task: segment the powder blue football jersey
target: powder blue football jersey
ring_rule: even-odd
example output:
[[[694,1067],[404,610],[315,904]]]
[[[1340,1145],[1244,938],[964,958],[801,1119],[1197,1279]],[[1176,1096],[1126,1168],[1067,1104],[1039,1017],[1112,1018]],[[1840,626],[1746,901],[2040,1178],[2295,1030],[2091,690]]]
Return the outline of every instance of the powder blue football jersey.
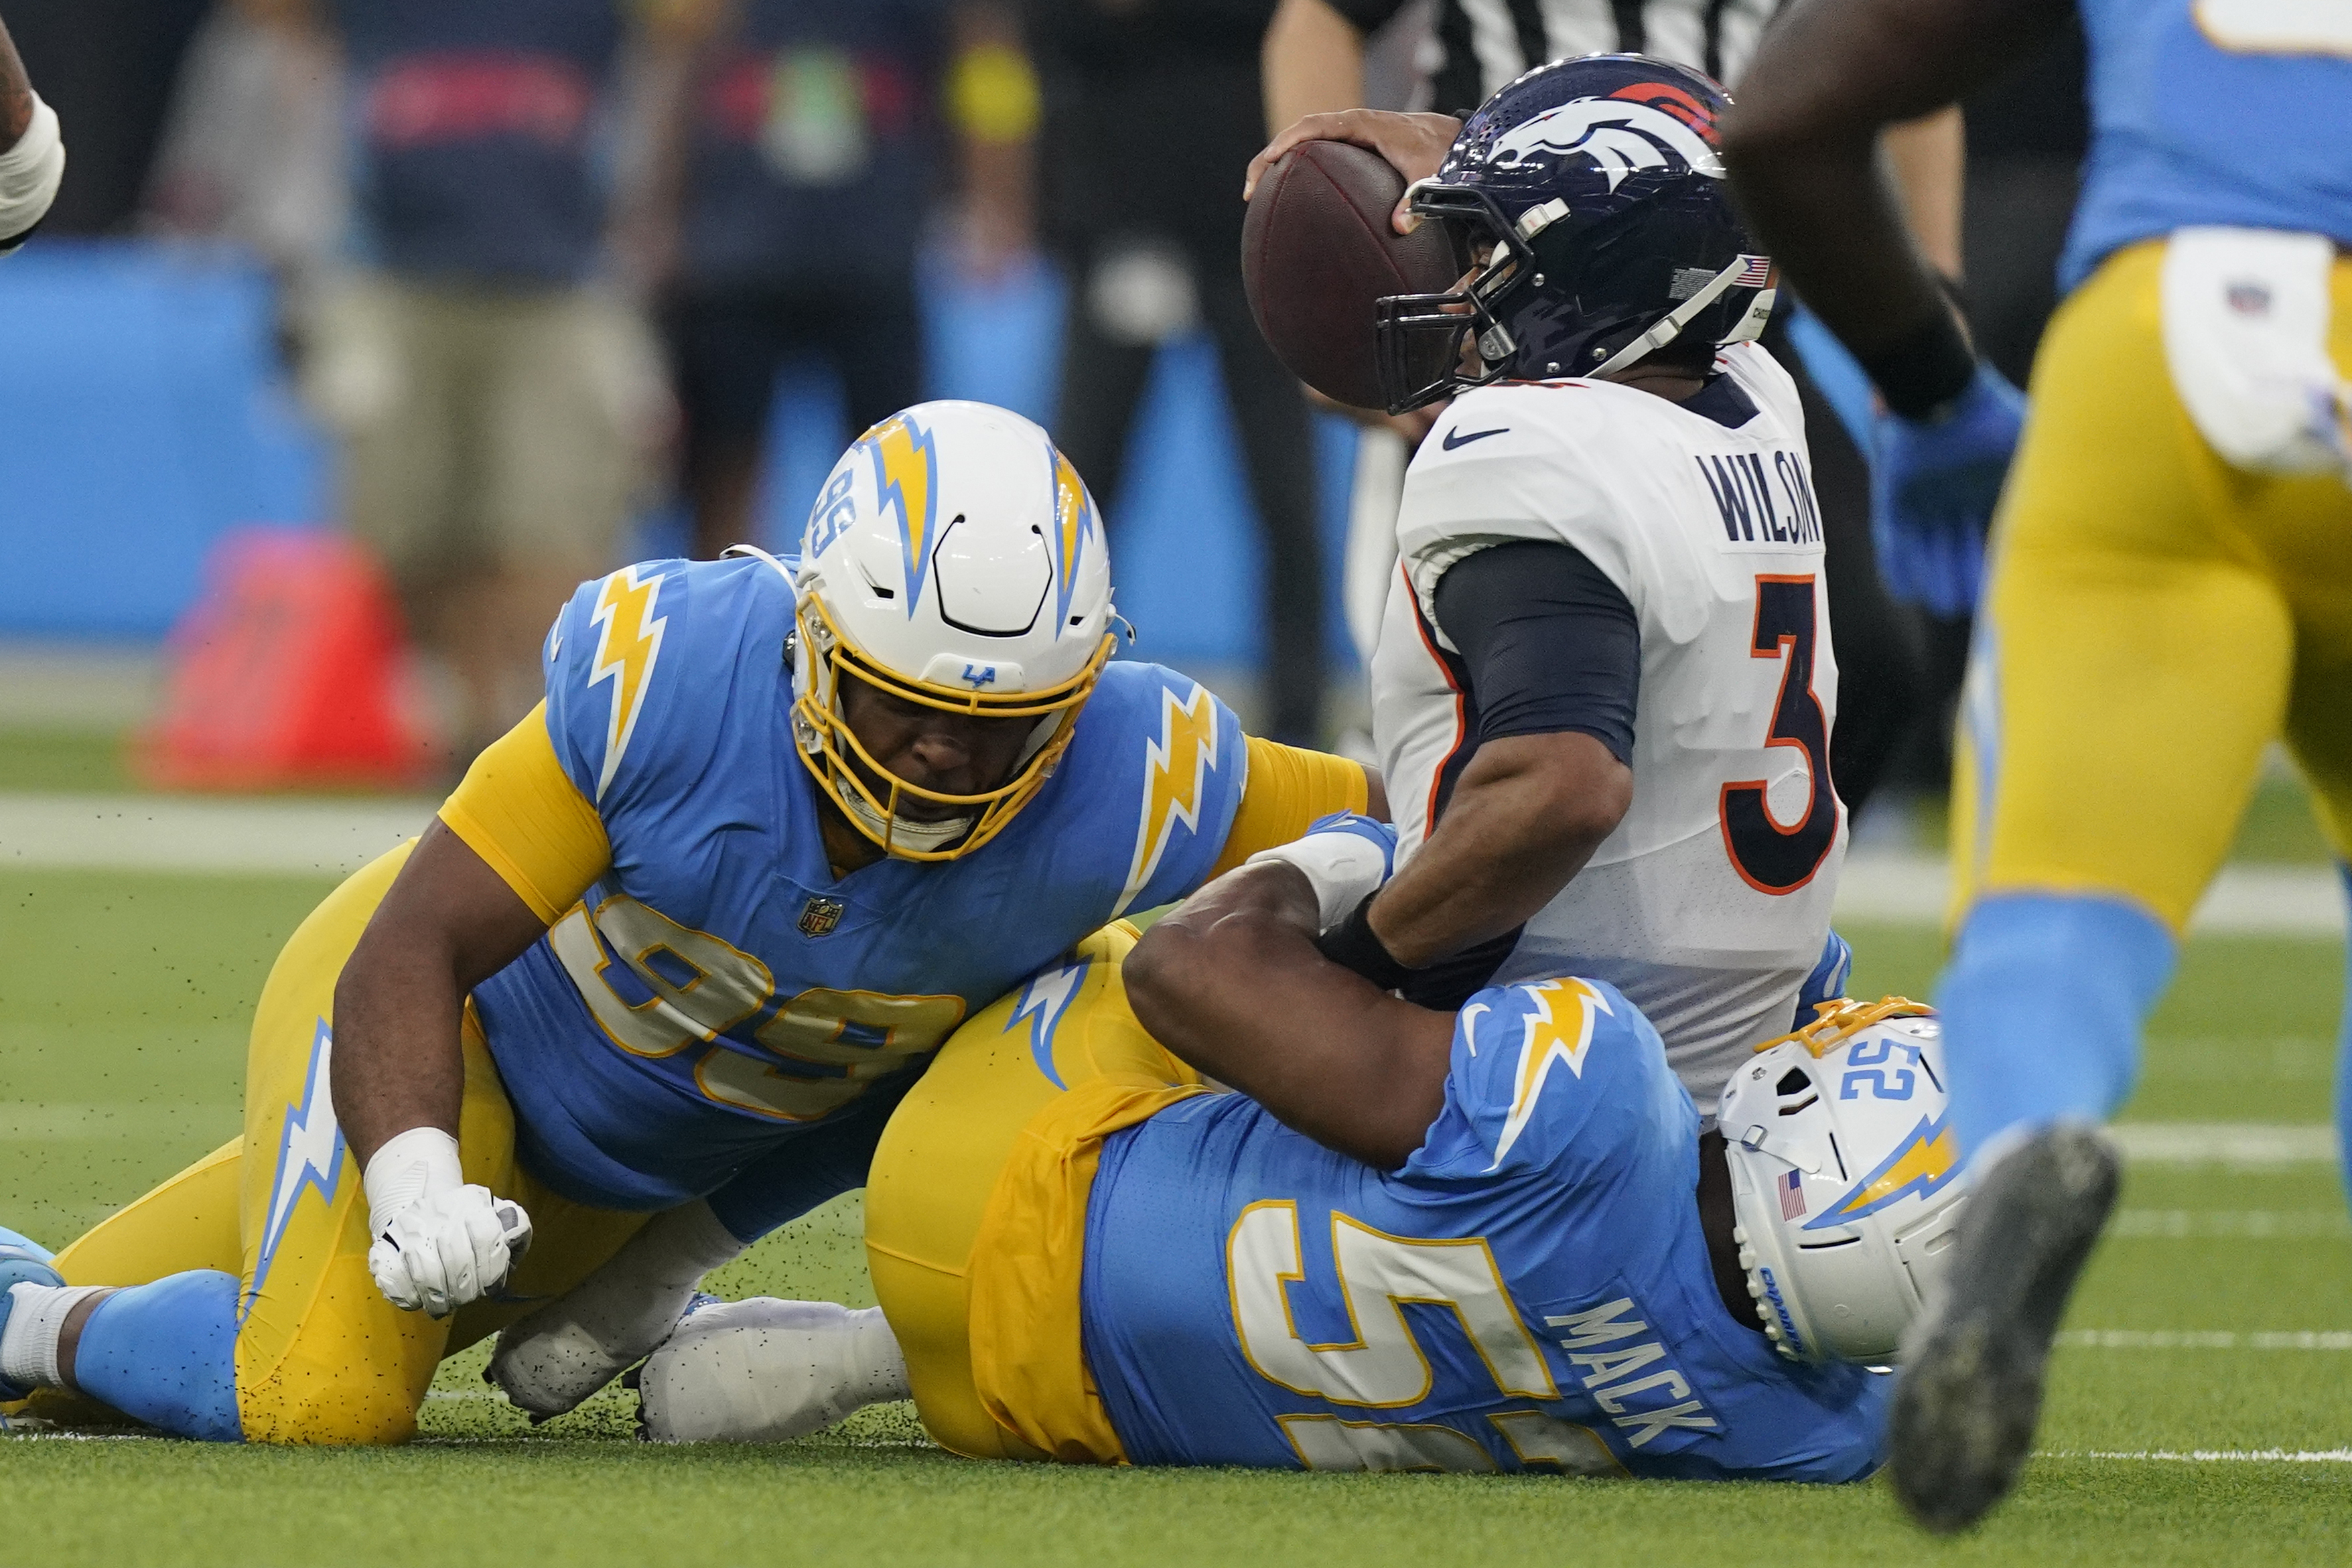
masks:
[[[2352,6],[2269,7],[2236,0],[2081,0],[2088,43],[2094,135],[2076,214],[2061,267],[2062,287],[2074,288],[2109,252],[2185,226],[2222,225],[2318,233],[2352,246]]]
[[[1528,1470],[1675,1478],[1850,1481],[1876,1468],[1887,1379],[1854,1366],[1800,1367],[1727,1311],[1715,1286],[1696,1207],[1698,1117],[1647,1020],[1607,984],[1556,978],[1483,990],[1460,1011],[1444,1108],[1419,1152],[1392,1175],[1323,1149],[1238,1093],[1190,1098],[1107,1140],[1089,1204],[1081,1303],[1087,1363],[1129,1459],[1140,1463],[1354,1469]]]
[[[1199,885],[1220,854],[1246,784],[1246,746],[1234,716],[1199,683],[1150,663],[1107,665],[1054,775],[995,839],[964,858],[929,864],[889,858],[835,880],[820,840],[818,788],[794,750],[787,635],[793,623],[793,586],[763,560],[646,562],[583,587],[558,619],[546,649],[547,723],[562,766],[601,818],[612,847],[612,868],[525,956],[475,991],[477,1007],[515,1113],[524,1165],[562,1195],[599,1207],[653,1211],[711,1192],[742,1171],[793,1169],[837,1155],[844,1174],[749,1224],[722,1213],[739,1234],[771,1224],[863,1179],[863,1158],[892,1100],[960,1021],[1112,918],[1180,897]],[[824,1142],[845,1125],[856,1133],[839,1151]]]

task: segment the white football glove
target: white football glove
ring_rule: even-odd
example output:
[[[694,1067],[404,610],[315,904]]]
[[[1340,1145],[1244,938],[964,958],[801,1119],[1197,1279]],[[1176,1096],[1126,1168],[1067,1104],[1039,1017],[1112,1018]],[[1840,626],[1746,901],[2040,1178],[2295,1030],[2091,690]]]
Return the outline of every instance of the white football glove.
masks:
[[[1392,827],[1360,813],[1341,812],[1318,819],[1299,840],[1253,854],[1244,864],[1278,862],[1295,866],[1307,875],[1316,893],[1318,909],[1318,934],[1340,923],[1368,896],[1381,887],[1393,872],[1396,835]]]
[[[678,1322],[705,1273],[738,1257],[745,1248],[717,1218],[705,1200],[698,1200],[653,1218],[614,1256],[573,1290],[503,1330],[485,1376],[537,1422],[572,1410],[660,1343]]]
[[[457,1140],[441,1128],[423,1127],[402,1133],[377,1149],[362,1177],[371,1210],[370,1270],[379,1289],[394,1306],[439,1319],[503,1289],[515,1263],[528,1250],[531,1223],[519,1204],[495,1197],[487,1186],[464,1183]]]
[[[699,1308],[688,1316],[638,1372],[641,1437],[656,1442],[775,1442],[801,1437],[835,1424],[866,1405],[910,1397],[903,1354],[879,1308],[852,1312],[835,1303],[756,1298]]]

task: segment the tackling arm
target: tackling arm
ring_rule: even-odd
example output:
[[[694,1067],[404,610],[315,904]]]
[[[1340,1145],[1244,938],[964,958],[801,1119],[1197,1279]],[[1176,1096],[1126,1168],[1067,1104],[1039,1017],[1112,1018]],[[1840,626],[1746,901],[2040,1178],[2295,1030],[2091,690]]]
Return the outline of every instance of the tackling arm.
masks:
[[[1305,873],[1291,865],[1260,863],[1223,877],[1151,927],[1126,959],[1123,975],[1137,1017],[1167,1049],[1202,1072],[1250,1095],[1286,1125],[1340,1153],[1382,1169],[1398,1168],[1419,1146],[1444,1104],[1454,1017],[1408,1004],[1324,958],[1313,944],[1318,923],[1317,897]]]

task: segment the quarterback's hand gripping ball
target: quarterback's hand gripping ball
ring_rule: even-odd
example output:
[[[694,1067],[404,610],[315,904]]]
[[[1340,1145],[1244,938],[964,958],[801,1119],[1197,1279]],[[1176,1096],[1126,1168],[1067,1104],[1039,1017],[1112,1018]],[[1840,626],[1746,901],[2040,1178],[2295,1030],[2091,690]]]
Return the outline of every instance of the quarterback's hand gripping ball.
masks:
[[[456,1138],[442,1129],[425,1127],[408,1130],[389,1140],[371,1157],[362,1178],[371,1210],[370,1271],[380,1291],[396,1308],[423,1311],[436,1320],[501,1291],[531,1240],[531,1221],[519,1204],[496,1197],[486,1186],[464,1184]]]
[[[1980,583],[1985,536],[2024,422],[2024,395],[1990,366],[1980,363],[1969,386],[1933,422],[1880,414],[1872,461],[1873,530],[1879,573],[1892,597],[1950,619],[1972,612]]]
[[[1253,854],[1245,863],[1280,862],[1293,865],[1306,874],[1318,898],[1318,933],[1339,924],[1365,898],[1378,890],[1393,873],[1396,836],[1393,827],[1360,813],[1341,812],[1318,819],[1299,840]]]

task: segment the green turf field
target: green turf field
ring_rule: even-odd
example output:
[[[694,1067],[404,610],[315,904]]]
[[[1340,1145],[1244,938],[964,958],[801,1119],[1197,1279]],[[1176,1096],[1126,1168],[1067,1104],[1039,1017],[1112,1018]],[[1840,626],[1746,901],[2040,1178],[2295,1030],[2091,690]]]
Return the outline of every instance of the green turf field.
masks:
[[[2120,1220],[2078,1302],[2035,1466],[2021,1497],[1971,1540],[1930,1543],[1901,1523],[1882,1485],[1828,1490],[1446,1477],[1109,1472],[969,1464],[926,1448],[904,1407],[866,1414],[846,1431],[772,1450],[656,1450],[628,1442],[629,1408],[617,1393],[533,1433],[478,1383],[479,1352],[445,1368],[417,1446],[391,1453],[249,1452],[143,1438],[0,1441],[0,1560],[11,1564],[875,1563],[1588,1561],[1606,1555],[1663,1564],[1792,1561],[1822,1553],[1971,1563],[2345,1563],[2352,1553],[2352,1239],[2333,1168],[2307,1163],[2267,1169],[2136,1166]],[[278,945],[324,888],[323,883],[11,872],[0,893],[0,1220],[56,1244],[236,1131],[247,1012]],[[2327,1118],[2344,957],[2332,942],[2207,937],[2193,944],[2156,1028],[2136,1119],[2318,1124]],[[719,1282],[731,1294],[761,1290],[868,1301],[850,1199],[769,1240]],[[1938,945],[1925,930],[1856,927],[1857,993],[1929,987]],[[2336,1454],[2332,1461],[2193,1457],[2213,1451]]]

